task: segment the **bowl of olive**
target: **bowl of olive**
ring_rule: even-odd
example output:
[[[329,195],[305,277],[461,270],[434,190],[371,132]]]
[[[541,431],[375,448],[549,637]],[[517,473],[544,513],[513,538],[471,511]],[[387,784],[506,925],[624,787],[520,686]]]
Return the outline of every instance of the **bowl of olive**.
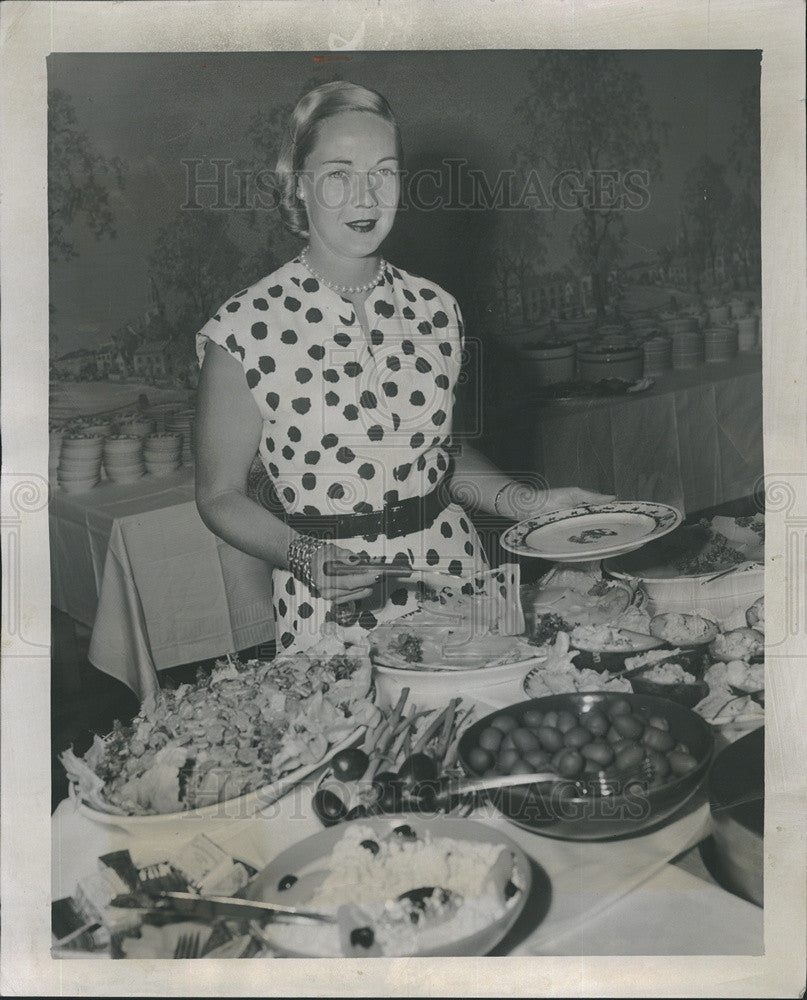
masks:
[[[524,701],[489,714],[468,728],[459,741],[458,758],[470,777],[548,772],[558,775],[556,780],[493,790],[486,793],[494,806],[515,824],[542,835],[571,840],[601,840],[628,835],[653,827],[672,816],[703,784],[715,749],[712,728],[693,711],[667,699],[648,695],[584,692],[553,695]]]

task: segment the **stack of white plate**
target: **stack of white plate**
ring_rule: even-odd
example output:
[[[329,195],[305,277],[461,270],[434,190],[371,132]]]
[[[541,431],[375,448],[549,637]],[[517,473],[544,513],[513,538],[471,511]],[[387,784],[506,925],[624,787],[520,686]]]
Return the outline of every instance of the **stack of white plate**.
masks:
[[[688,369],[697,367],[704,362],[704,338],[702,333],[698,331],[683,331],[672,334],[672,366],[676,369]]]
[[[143,446],[146,470],[150,475],[159,476],[165,476],[171,474],[179,467],[181,459],[182,440],[179,434],[164,432],[149,435],[144,441]]]
[[[650,337],[643,343],[643,353],[644,357],[643,374],[646,377],[662,375],[672,367],[672,343],[669,337],[660,335]]]
[[[182,464],[190,464],[193,460],[193,428],[195,412],[193,409],[184,409],[166,419],[165,428],[166,432],[180,434],[182,438]]]
[[[141,439],[155,432],[156,428],[156,422],[153,418],[130,417],[123,420],[119,423],[119,433],[127,435],[133,435]]]
[[[738,338],[738,349],[743,352],[748,352],[756,350],[760,346],[759,337],[760,329],[759,316],[754,313],[748,315],[737,320]]]
[[[726,362],[735,357],[738,351],[738,336],[737,329],[732,326],[708,328],[704,333],[705,351],[705,361],[711,363],[719,363]]]
[[[95,486],[99,480],[104,439],[101,435],[81,434],[73,434],[62,438],[57,470],[57,481],[60,488],[69,493],[83,493]]]
[[[114,435],[105,439],[103,448],[104,466],[108,477],[111,481],[121,483],[130,483],[140,479],[145,472],[141,439],[134,435]]]

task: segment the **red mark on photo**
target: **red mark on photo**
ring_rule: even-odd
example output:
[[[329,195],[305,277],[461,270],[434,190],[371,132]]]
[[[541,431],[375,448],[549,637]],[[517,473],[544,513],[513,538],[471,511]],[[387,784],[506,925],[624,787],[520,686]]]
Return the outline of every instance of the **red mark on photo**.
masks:
[[[349,61],[351,57],[347,55],[329,54],[324,56],[314,56],[314,61],[321,62],[327,62],[337,60]]]

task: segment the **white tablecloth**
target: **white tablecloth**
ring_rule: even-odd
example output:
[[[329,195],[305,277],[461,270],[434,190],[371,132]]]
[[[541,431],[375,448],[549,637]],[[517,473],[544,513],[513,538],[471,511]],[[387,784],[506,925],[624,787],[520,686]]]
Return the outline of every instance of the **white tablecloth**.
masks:
[[[129,685],[141,698],[157,686],[156,670],[210,658],[270,641],[274,635],[271,599],[271,567],[226,545],[205,527],[195,507],[193,469],[186,468],[164,479],[145,476],[135,484],[102,483],[84,495],[54,494],[50,510],[52,604],[93,628],[88,658],[95,666]]]

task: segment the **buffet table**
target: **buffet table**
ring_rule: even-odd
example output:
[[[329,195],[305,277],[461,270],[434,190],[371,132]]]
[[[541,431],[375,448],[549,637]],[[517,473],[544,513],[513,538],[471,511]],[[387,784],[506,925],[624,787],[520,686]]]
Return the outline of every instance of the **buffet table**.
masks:
[[[530,378],[531,365],[526,355],[516,382],[510,379],[497,426],[502,429],[501,440],[490,447],[505,469],[538,470],[552,486],[571,484],[624,498],[664,502],[688,512],[753,494],[763,473],[761,360],[759,355],[741,354],[728,363],[703,365],[693,370],[676,370],[657,377],[651,389],[632,394],[561,401],[541,401]]]
[[[54,493],[50,508],[52,604],[78,621],[93,627],[88,658],[96,667],[127,684],[141,698],[158,687],[156,671],[233,652],[272,640],[274,633],[271,597],[271,569],[263,562],[239,552],[215,537],[201,521],[195,505],[193,468],[186,467],[165,478],[146,476],[131,485],[103,482],[85,494]]]

